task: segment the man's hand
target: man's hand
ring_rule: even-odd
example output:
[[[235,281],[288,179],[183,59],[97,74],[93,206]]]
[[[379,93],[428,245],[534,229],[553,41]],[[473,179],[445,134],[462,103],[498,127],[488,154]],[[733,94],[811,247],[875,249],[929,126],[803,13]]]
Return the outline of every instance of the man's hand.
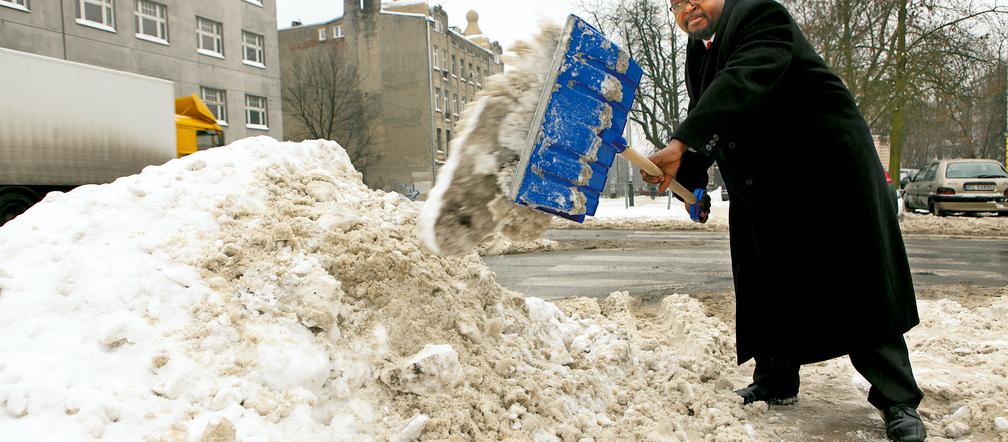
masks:
[[[641,170],[642,177],[645,182],[652,184],[659,184],[659,192],[666,192],[671,180],[675,177],[681,163],[682,156],[687,148],[685,144],[677,139],[672,139],[665,148],[664,148],[648,158],[662,171],[664,176],[659,177],[653,176]]]

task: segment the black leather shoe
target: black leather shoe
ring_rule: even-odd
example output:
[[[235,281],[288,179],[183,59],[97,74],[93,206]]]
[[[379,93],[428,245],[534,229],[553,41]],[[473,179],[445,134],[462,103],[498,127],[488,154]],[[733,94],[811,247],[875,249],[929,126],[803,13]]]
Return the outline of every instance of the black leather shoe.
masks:
[[[924,425],[916,409],[909,406],[891,406],[882,411],[886,427],[886,433],[889,440],[903,442],[920,442],[924,441],[926,437],[926,433]]]
[[[767,389],[754,383],[742,389],[734,391],[735,393],[742,397],[744,401],[744,405],[750,404],[755,402],[764,401],[771,405],[789,405],[794,404],[798,401],[797,393],[789,394],[784,394]]]

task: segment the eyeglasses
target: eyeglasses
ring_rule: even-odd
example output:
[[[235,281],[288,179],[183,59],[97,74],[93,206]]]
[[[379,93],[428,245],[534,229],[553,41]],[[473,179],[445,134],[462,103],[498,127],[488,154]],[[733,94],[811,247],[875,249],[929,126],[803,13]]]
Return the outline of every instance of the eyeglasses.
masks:
[[[683,13],[686,9],[687,5],[690,5],[694,7],[698,6],[705,0],[673,0],[670,7],[670,11],[676,14]]]

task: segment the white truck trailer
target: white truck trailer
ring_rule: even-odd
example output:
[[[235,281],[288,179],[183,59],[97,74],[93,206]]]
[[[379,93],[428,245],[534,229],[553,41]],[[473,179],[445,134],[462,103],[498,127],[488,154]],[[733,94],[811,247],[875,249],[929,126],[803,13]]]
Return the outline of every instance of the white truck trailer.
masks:
[[[117,178],[137,173],[145,166],[161,164],[177,156],[173,82],[169,81],[0,48],[0,224],[5,223],[25,210],[51,190],[65,191],[79,185],[111,182]]]

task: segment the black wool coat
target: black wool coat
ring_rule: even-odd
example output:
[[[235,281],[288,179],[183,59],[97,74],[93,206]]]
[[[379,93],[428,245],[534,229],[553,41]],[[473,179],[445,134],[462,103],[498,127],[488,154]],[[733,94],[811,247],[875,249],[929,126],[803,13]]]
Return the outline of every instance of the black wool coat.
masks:
[[[897,217],[895,203],[867,125],[850,92],[813,49],[784,7],[773,0],[726,0],[711,48],[692,38],[687,48],[686,81],[690,99],[688,115],[673,135],[691,148],[684,156],[677,179],[688,188],[704,187],[708,180],[706,169],[716,160],[731,196],[729,214],[731,253],[737,303],[737,352],[739,365],[756,355],[787,357],[801,364],[821,361],[889,341],[919,323],[912,280]]]

